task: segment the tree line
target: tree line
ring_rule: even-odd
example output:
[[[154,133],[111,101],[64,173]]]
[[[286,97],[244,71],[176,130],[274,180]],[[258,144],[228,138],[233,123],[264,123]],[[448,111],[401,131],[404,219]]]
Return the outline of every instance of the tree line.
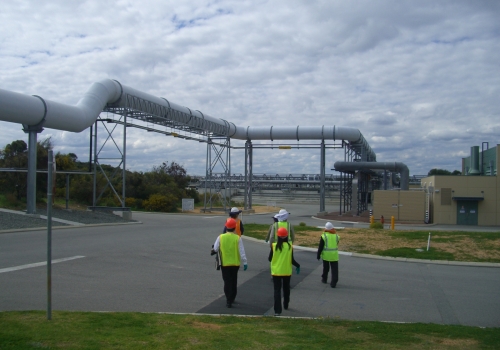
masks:
[[[175,162],[164,162],[160,165],[152,167],[151,171],[141,172],[126,170],[125,178],[126,206],[138,210],[174,212],[181,206],[182,198],[193,198],[196,204],[200,200],[197,190],[188,188],[190,178],[183,167]],[[26,200],[27,182],[27,172],[11,171],[2,171],[0,175],[0,193],[6,196],[9,202]],[[103,193],[97,204],[101,206],[121,206],[119,201],[107,184],[106,176],[115,188],[122,188],[122,176],[113,176],[117,169],[110,165],[101,164],[102,171],[97,171],[96,192]],[[12,170],[28,169],[28,148],[26,142],[22,140],[16,140],[0,149],[0,168]],[[70,176],[70,184],[69,189],[70,199],[83,205],[92,205],[93,198],[94,174],[75,174]],[[58,172],[64,171],[73,172],[89,172],[93,167],[89,168],[89,162],[80,162],[76,154],[72,153],[64,154],[57,152],[55,156],[56,168]],[[37,142],[37,170],[46,170],[48,162],[48,151],[53,148],[52,140],[48,138],[42,141]],[[38,173],[36,179],[37,201],[46,198],[47,182],[47,174]],[[66,198],[66,176],[60,173],[56,176],[54,197]]]
[[[182,198],[193,198],[197,204],[200,200],[198,192],[194,189],[188,189],[190,178],[183,167],[175,162],[164,162],[158,166],[153,166],[151,170],[146,172],[126,171],[125,191],[126,195],[125,206],[138,210],[173,212],[181,206]],[[27,172],[10,171],[8,172],[0,172],[0,194],[6,195],[8,202],[25,201],[27,188]],[[122,188],[122,176],[113,177],[117,169],[110,165],[101,164],[102,171],[97,171],[96,192],[104,194],[99,199],[97,205],[108,206],[121,206],[119,201],[107,184],[106,176],[115,188]],[[0,167],[14,170],[27,169],[28,161],[28,148],[26,142],[22,140],[16,140],[0,149]],[[92,205],[93,195],[94,178],[92,174],[85,175],[71,175],[69,189],[70,199],[83,205]],[[56,167],[57,171],[73,171],[88,172],[93,171],[88,162],[80,162],[76,154],[72,153],[64,154],[57,152],[55,156]],[[42,141],[37,142],[37,170],[46,170],[48,161],[48,151],[54,148],[50,137]],[[47,175],[38,173],[36,179],[37,199],[42,199],[46,197],[47,181]],[[61,198],[66,198],[66,177],[60,173],[56,178],[54,196]],[[442,169],[431,169],[427,175],[461,175],[460,171],[456,170],[452,172]]]
[[[428,173],[428,176],[439,175],[462,175],[462,174],[459,170],[455,170],[452,172],[449,171],[444,169],[440,169],[434,168],[435,169],[431,169]]]

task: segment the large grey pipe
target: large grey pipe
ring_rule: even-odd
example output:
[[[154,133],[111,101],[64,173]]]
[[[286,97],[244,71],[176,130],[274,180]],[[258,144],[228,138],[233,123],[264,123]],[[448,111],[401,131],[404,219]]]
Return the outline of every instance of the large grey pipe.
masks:
[[[334,163],[335,170],[339,171],[348,172],[352,172],[360,170],[387,170],[393,172],[397,172],[401,174],[401,181],[400,186],[401,190],[409,190],[409,169],[404,163],[396,162],[343,162],[339,161]]]
[[[357,153],[361,155],[362,160],[375,161],[376,156],[359,130],[354,128],[334,126],[299,126],[241,127],[222,119],[218,119],[176,104],[165,99],[148,94],[123,85],[114,80],[107,79],[93,84],[88,91],[75,106],[71,106],[47,100],[37,96],[31,96],[0,89],[0,120],[27,125],[41,125],[46,128],[75,132],[80,132],[92,125],[106,106],[121,107],[129,107],[130,101],[135,99],[149,102],[162,108],[147,109],[148,103],[138,104],[139,108],[143,107],[160,118],[166,118],[199,129],[236,139],[245,140],[340,140],[349,141],[351,147],[356,149]]]
[[[76,132],[81,132],[93,124],[107,103],[112,103],[118,100],[121,96],[120,85],[116,82],[109,79],[93,84],[86,94],[79,101],[76,106],[71,106],[43,99],[42,97],[36,96],[31,96],[0,89],[0,120],[28,125],[35,125],[43,123],[42,127],[60,130]]]

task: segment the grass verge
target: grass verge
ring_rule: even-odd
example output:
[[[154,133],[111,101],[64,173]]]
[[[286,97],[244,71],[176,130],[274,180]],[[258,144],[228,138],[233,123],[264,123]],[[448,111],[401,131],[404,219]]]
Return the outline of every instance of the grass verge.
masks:
[[[376,255],[394,257],[400,257],[417,259],[440,260],[454,261],[455,259],[453,254],[441,251],[434,248],[430,248],[427,252],[426,247],[422,247],[420,252],[413,248],[401,247],[403,248],[395,248],[376,252]]]
[[[429,231],[401,231],[381,230],[365,228],[339,229],[340,241],[339,250],[358,253],[407,258],[456,261],[479,262],[491,262],[500,263],[500,232],[473,232],[451,231],[437,231],[431,232],[431,242],[429,251],[427,251],[427,244],[429,236]],[[294,244],[302,246],[316,248],[318,246],[322,230],[315,227],[294,225],[295,237]],[[264,240],[270,226],[263,224],[245,224],[245,235]]]
[[[202,316],[138,313],[52,312],[52,321],[47,321],[45,313],[40,311],[0,312],[0,348],[4,350],[13,349],[226,349],[364,349],[497,349],[500,342],[500,329],[428,324],[404,324],[358,321],[344,321],[328,319],[292,319],[268,317],[247,318],[228,316]]]

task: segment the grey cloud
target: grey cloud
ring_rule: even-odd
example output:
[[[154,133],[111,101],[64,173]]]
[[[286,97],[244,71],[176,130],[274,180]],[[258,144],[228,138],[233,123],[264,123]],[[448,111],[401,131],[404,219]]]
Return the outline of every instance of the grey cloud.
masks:
[[[467,153],[471,143],[486,141],[497,144],[500,108],[497,102],[499,86],[500,39],[499,6],[490,1],[421,1],[417,6],[411,1],[314,1],[198,1],[183,2],[147,0],[140,3],[89,0],[82,2],[54,1],[47,3],[28,1],[16,6],[12,3],[3,4],[0,18],[6,30],[0,33],[0,88],[36,95],[59,102],[75,104],[93,82],[106,78],[116,79],[124,84],[240,125],[338,125],[359,128],[375,150],[379,161],[405,161],[413,174],[425,173],[433,167],[451,167],[462,160],[447,158],[462,149]],[[189,171],[204,174],[206,149],[186,142],[173,142],[164,136],[136,131],[128,133],[128,168],[146,170],[164,159],[185,164]],[[295,172],[314,173],[319,171],[318,151],[301,149],[293,152],[293,163],[282,159],[276,151],[260,153],[256,161],[258,172]],[[84,157],[87,134],[70,136],[47,130],[54,138],[56,145],[66,152],[74,149],[79,157]],[[0,145],[25,137],[19,125],[1,122]],[[235,171],[243,172],[244,163],[239,151],[232,158]],[[343,150],[332,150],[327,153],[328,163],[343,159]]]

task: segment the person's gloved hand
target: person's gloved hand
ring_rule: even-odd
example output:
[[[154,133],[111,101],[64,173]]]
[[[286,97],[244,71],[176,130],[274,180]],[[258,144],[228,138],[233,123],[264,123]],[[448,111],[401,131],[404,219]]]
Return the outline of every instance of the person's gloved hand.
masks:
[[[300,272],[300,267],[296,267],[296,273],[299,274]]]
[[[265,243],[268,243],[268,240],[265,240]]]
[[[247,264],[244,264],[244,271],[246,271],[248,267]]]

